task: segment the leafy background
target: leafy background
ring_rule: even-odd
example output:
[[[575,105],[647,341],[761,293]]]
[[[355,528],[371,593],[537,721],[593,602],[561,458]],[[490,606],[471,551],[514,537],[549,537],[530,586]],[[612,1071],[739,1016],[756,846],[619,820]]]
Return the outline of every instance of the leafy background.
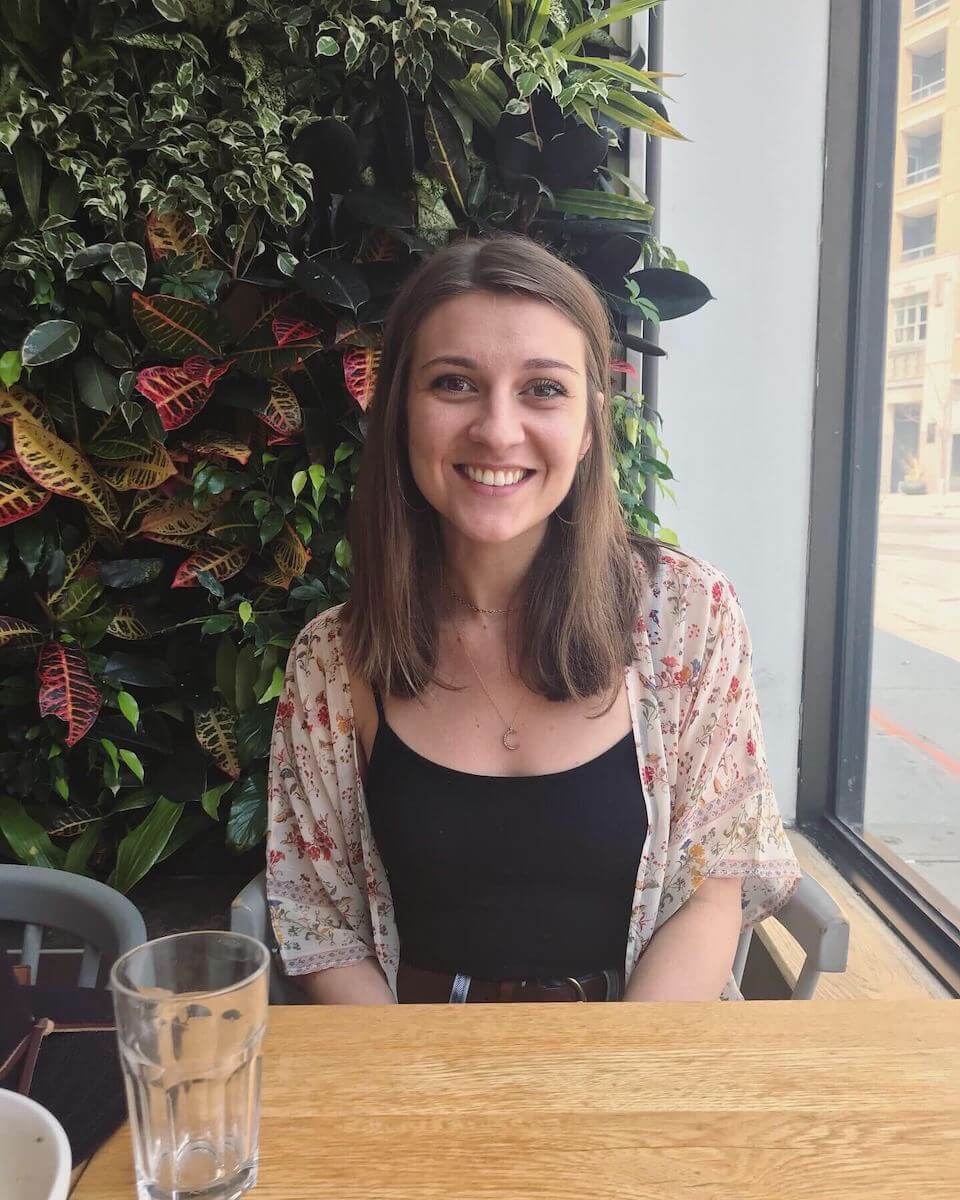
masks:
[[[386,0],[296,3],[258,0],[0,0],[0,830],[7,858],[101,876],[126,892],[161,860],[214,830],[238,853],[264,838],[266,754],[287,648],[305,621],[347,596],[352,563],[345,522],[378,366],[382,320],[397,286],[421,260],[451,239],[506,228],[532,235],[586,271],[606,297],[618,329],[620,352],[660,353],[629,330],[630,319],[669,320],[697,310],[710,293],[650,232],[651,205],[622,172],[627,134],[680,138],[664,108],[662,82],[610,34],[652,0],[587,4],[580,0],[502,0],[465,7]],[[633,367],[621,360],[623,390],[612,399],[619,440],[613,469],[630,526],[652,533],[657,519],[642,503],[646,481],[671,479],[657,424],[632,386]]]

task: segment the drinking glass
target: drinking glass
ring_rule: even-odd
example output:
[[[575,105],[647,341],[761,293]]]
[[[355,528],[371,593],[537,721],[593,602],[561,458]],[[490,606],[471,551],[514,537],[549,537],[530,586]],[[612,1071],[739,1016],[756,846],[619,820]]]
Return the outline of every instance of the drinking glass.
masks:
[[[267,1020],[269,951],[258,939],[232,932],[204,931],[169,935],[127,952],[113,964],[111,977],[119,1045],[128,1102],[139,1200],[234,1200],[255,1184],[257,1178],[262,1040]]]

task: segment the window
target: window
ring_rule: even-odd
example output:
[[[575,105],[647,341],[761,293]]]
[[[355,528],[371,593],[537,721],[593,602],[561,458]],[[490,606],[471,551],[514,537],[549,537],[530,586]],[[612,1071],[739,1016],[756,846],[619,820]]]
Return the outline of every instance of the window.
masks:
[[[912,67],[911,100],[918,101],[944,90],[946,70],[946,50],[942,48],[927,54],[915,52],[911,55]]]
[[[919,133],[904,110],[912,110],[911,91],[943,78],[942,57],[904,55],[903,29],[913,21],[915,7],[892,0],[834,0],[831,17],[818,348],[797,821],[936,975],[960,997],[960,558],[960,381],[951,389],[957,327],[953,306],[935,307],[933,280],[916,289],[926,265],[913,261],[938,251],[945,297],[960,289],[960,228],[937,220],[937,210],[897,212],[894,156],[897,141]],[[919,166],[927,147],[911,146]],[[914,79],[897,80],[901,62]]]
[[[893,306],[893,345],[900,345],[925,341],[927,334],[927,295],[903,298],[895,300]]]
[[[924,181],[939,175],[941,171],[941,130],[924,135],[908,135],[906,139],[907,154],[906,184],[912,184]]]
[[[948,0],[915,0],[914,9],[914,17],[920,17],[946,7]]]
[[[902,247],[901,258],[906,261],[930,256],[935,253],[936,229],[936,212],[920,216],[903,216],[902,221]]]

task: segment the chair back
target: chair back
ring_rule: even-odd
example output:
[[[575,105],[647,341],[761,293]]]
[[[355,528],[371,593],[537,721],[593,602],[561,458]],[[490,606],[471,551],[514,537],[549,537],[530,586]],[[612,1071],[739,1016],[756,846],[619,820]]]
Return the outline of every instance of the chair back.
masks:
[[[30,969],[30,983],[35,983],[44,934],[47,929],[56,929],[79,937],[84,944],[77,984],[81,987],[95,987],[101,975],[105,978],[117,957],[148,940],[141,913],[129,899],[108,885],[87,877],[55,869],[22,865],[0,864],[0,920],[24,924],[20,963]]]

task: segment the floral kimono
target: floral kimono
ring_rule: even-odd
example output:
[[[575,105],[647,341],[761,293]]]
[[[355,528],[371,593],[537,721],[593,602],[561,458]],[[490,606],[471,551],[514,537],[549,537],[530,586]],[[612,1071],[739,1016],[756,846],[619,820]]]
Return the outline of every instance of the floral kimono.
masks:
[[[751,640],[733,587],[716,569],[695,558],[664,552],[654,577],[637,556],[642,600],[634,635],[635,659],[624,673],[639,767],[638,801],[646,804],[648,827],[635,886],[624,967],[627,981],[652,936],[709,876],[741,878],[743,929],[778,911],[792,895],[801,877],[797,859],[786,837],[768,773],[751,668]],[[303,629],[292,648],[274,729],[270,766],[266,888],[271,917],[284,969],[291,975],[348,965],[375,955],[394,994],[401,948],[387,876],[371,831],[360,774],[350,687],[341,639],[340,606],[320,614]],[[732,973],[719,999],[743,999]]]

